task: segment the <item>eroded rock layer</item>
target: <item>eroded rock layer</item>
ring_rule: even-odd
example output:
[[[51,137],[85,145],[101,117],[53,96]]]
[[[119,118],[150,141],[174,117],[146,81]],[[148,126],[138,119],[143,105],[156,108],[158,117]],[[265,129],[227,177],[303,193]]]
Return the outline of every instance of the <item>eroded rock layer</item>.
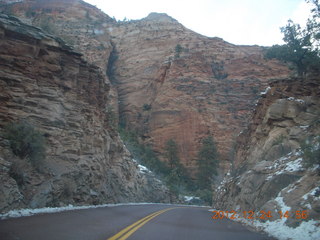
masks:
[[[1,212],[20,207],[32,207],[57,206],[67,204],[93,204],[135,201],[161,202],[167,200],[166,190],[162,184],[151,175],[141,173],[136,163],[132,161],[131,157],[110,122],[110,115],[108,111],[110,83],[99,67],[87,63],[80,54],[73,51],[58,39],[44,33],[40,29],[24,24],[16,18],[0,15],[0,126],[2,130],[9,123],[23,120],[31,124],[45,136],[47,149],[45,161],[41,163],[41,170],[36,170],[27,159],[20,159],[12,154],[8,140],[4,138],[3,131],[0,140],[0,161],[1,167],[0,208]]]
[[[290,217],[284,218],[287,224],[295,227],[304,221],[319,220],[320,212],[320,173],[319,165],[320,139],[320,88],[319,77],[304,79],[293,79],[275,82],[271,84],[269,90],[259,103],[252,121],[247,130],[239,137],[235,169],[225,178],[214,194],[214,204],[216,208],[241,212],[251,210],[257,213],[262,210],[266,212],[270,211],[274,216],[268,220],[280,220],[279,211],[290,213]],[[303,220],[295,216],[296,211],[305,211],[309,216]]]
[[[179,149],[179,155],[184,165],[193,172],[196,170],[196,154],[200,147],[201,140],[208,135],[212,135],[217,143],[222,160],[222,168],[228,164],[223,160],[228,159],[236,136],[247,124],[260,92],[266,88],[270,80],[274,78],[285,78],[288,74],[288,68],[276,62],[264,60],[262,48],[255,46],[238,46],[230,44],[218,38],[209,38],[188,30],[175,20],[165,14],[152,13],[147,17],[138,21],[132,21],[118,24],[109,31],[114,43],[117,60],[114,65],[114,71],[113,80],[118,89],[121,123],[129,129],[137,130],[147,143],[151,144],[155,150],[163,155],[166,142],[171,138],[177,142]]]
[[[196,167],[196,156],[202,139],[209,135],[213,135],[217,144],[222,160],[222,167],[226,169],[228,165],[226,161],[232,153],[232,147],[236,136],[247,124],[259,93],[265,89],[271,79],[275,78],[279,79],[287,77],[289,72],[285,66],[273,61],[267,61],[263,59],[262,48],[257,46],[238,46],[230,44],[218,38],[209,38],[188,30],[175,20],[165,14],[153,13],[141,20],[133,21],[117,22],[94,7],[81,1],[51,0],[40,0],[32,1],[26,0],[19,3],[2,6],[2,11],[9,12],[64,39],[78,51],[82,52],[87,60],[101,67],[112,80],[110,107],[117,117],[119,108],[121,124],[131,131],[137,131],[144,143],[150,144],[163,160],[165,143],[172,138],[177,142],[182,163],[194,174]]]

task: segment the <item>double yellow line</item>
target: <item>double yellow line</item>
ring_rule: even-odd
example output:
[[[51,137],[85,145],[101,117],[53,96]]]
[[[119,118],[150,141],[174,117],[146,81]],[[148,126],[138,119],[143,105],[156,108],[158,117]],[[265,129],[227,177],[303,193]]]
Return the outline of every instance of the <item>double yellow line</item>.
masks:
[[[126,239],[133,234],[133,233],[144,225],[151,220],[161,214],[167,211],[174,209],[175,208],[169,208],[167,209],[161,210],[151,214],[141,219],[129,226],[120,231],[120,232],[109,238],[106,240],[124,240]]]

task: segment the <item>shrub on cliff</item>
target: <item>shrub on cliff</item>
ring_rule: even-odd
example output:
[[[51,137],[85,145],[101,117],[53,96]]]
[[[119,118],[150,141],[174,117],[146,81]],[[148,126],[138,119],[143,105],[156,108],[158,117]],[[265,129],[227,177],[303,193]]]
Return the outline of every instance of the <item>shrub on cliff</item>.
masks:
[[[177,44],[175,48],[175,58],[179,58],[182,51],[183,51],[183,47],[179,44]]]
[[[307,139],[303,142],[301,143],[301,147],[303,154],[304,161],[304,165],[307,167],[310,167],[314,165],[315,164],[320,165],[320,136],[318,136],[313,139]]]
[[[25,163],[21,161],[13,161],[10,167],[9,172],[9,176],[15,180],[18,186],[21,186],[25,184],[26,177],[25,172]]]
[[[226,72],[224,67],[224,63],[223,61],[219,62],[217,61],[213,61],[211,65],[211,67],[213,74],[216,79],[221,80],[226,79],[228,77],[228,73]]]
[[[143,111],[148,111],[152,109],[152,108],[151,104],[144,104],[143,107]]]
[[[135,159],[136,159],[142,164],[157,174],[161,177],[166,177],[169,173],[169,169],[165,163],[159,160],[155,153],[151,148],[152,147],[139,143],[138,139],[137,134],[132,131],[129,131],[125,129],[120,127],[119,129],[119,133],[126,146]]]
[[[46,151],[45,143],[45,139],[43,135],[38,131],[30,124],[24,121],[16,122],[10,124],[5,127],[5,135],[4,133],[5,138],[9,140],[11,151],[17,156],[22,159],[27,158],[32,164],[35,168],[39,170],[42,162],[45,158],[45,149]]]
[[[298,76],[305,76],[308,72],[319,71],[320,65],[320,55],[319,51],[320,43],[320,5],[318,0],[307,0],[307,2],[311,2],[313,5],[312,14],[312,18],[309,18],[304,29],[299,24],[295,24],[292,20],[289,20],[286,26],[281,28],[281,31],[284,35],[283,39],[285,43],[284,45],[275,45],[270,48],[266,49],[265,57],[270,59],[275,58],[281,61],[292,63],[293,67],[296,69]]]

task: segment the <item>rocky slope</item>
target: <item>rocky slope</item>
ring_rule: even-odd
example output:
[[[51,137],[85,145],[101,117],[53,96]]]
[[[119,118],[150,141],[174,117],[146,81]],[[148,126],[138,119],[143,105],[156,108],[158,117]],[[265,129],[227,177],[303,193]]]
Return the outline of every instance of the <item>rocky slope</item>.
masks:
[[[15,18],[0,14],[0,126],[1,130],[0,145],[0,177],[2,183],[0,187],[0,211],[3,212],[13,208],[55,206],[70,204],[92,204],[137,201],[167,201],[167,194],[166,189],[154,176],[140,172],[137,164],[133,161],[113,127],[108,110],[110,83],[100,68],[85,61],[79,53],[73,51],[59,39],[44,33],[40,29],[24,24]],[[46,140],[46,159],[41,165],[41,170],[37,170],[25,159],[20,159],[11,152],[8,140],[3,136],[3,128],[9,123],[21,120],[27,121],[43,134]]]
[[[287,68],[277,62],[264,60],[262,56],[262,48],[255,46],[236,46],[228,43],[218,38],[209,38],[188,30],[175,20],[165,14],[152,13],[147,17],[139,21],[118,22],[114,21],[97,9],[81,1],[47,0],[25,1],[0,7],[1,11],[9,12],[28,22],[41,27],[61,37],[74,46],[76,50],[83,53],[87,60],[98,65],[107,72],[112,81],[111,92],[111,107],[117,116],[119,108],[121,124],[129,130],[138,132],[143,142],[151,145],[163,160],[164,144],[171,138],[177,142],[179,149],[179,155],[183,163],[191,172],[195,172],[196,164],[196,155],[202,139],[209,135],[213,135],[217,144],[222,160],[222,167],[226,169],[229,164],[226,160],[229,158],[236,135],[247,125],[252,110],[260,92],[266,87],[271,79],[288,77],[289,72]]]
[[[295,227],[306,221],[320,219],[320,170],[319,166],[320,138],[320,87],[319,76],[303,80],[299,78],[273,82],[264,97],[259,103],[251,123],[246,131],[239,136],[236,157],[235,170],[227,175],[214,194],[215,207],[224,210],[235,210],[239,212],[252,210],[258,213],[262,210],[271,212],[273,217],[268,220],[280,220],[279,211],[285,212],[289,211],[290,217],[284,219],[287,225]],[[295,211],[307,211],[308,215],[307,219],[297,219]],[[313,164],[310,159],[314,160]]]

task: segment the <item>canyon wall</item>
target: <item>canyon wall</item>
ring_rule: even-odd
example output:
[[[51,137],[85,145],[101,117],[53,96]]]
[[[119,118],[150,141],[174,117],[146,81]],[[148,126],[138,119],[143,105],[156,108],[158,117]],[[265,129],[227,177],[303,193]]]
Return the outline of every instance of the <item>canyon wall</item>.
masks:
[[[27,25],[15,18],[0,14],[0,114],[0,125],[1,129],[0,146],[1,183],[0,192],[0,211],[3,212],[14,208],[29,207],[59,206],[69,204],[93,204],[123,202],[168,202],[167,190],[152,174],[139,171],[139,166],[131,158],[130,154],[124,146],[115,128],[108,107],[110,103],[110,83],[100,68],[88,62],[82,58],[80,53],[75,52],[60,39],[44,33],[41,29]],[[37,170],[27,159],[20,159],[10,151],[10,143],[4,134],[4,128],[10,123],[22,121],[27,122],[44,136],[46,144],[46,157]]]
[[[180,159],[190,172],[196,173],[196,154],[200,147],[201,140],[209,135],[213,136],[217,144],[223,170],[230,169],[232,160],[234,171],[225,180],[223,187],[219,188],[215,194],[216,203],[219,208],[236,207],[244,209],[254,202],[255,209],[269,207],[277,197],[286,186],[297,186],[305,179],[313,179],[305,176],[314,176],[313,181],[317,181],[316,169],[303,167],[300,143],[309,137],[315,142],[318,129],[315,124],[318,108],[318,86],[315,78],[302,82],[298,79],[288,80],[290,72],[286,65],[273,60],[265,60],[263,56],[264,47],[255,46],[237,46],[226,42],[219,38],[209,38],[198,34],[186,28],[166,14],[152,13],[144,19],[131,21],[116,21],[94,7],[82,1],[50,0],[52,1],[22,1],[18,3],[0,6],[1,11],[13,14],[22,20],[60,37],[76,51],[83,54],[82,58],[94,65],[108,84],[104,99],[107,99],[104,106],[109,118],[101,129],[106,129],[111,136],[117,135],[114,128],[118,123],[128,131],[137,132],[141,141],[150,145],[162,160],[166,160],[164,156],[165,143],[170,139],[174,139],[178,145]],[[316,209],[314,201],[302,203]],[[301,167],[289,171],[292,162]],[[92,89],[93,97],[98,97],[97,89]],[[304,186],[302,192],[314,191]],[[297,199],[293,207],[299,204]]]
[[[141,20],[118,23],[110,31],[111,39],[115,46],[114,53],[117,57],[114,66],[112,81],[116,86],[118,90],[119,101],[120,123],[128,129],[137,131],[145,142],[152,145],[154,150],[163,156],[166,141],[173,138],[177,143],[182,163],[192,172],[196,172],[196,155],[199,150],[202,139],[210,135],[214,137],[221,155],[221,168],[227,168],[229,158],[235,138],[247,124],[259,95],[268,85],[271,79],[288,77],[289,71],[285,66],[274,61],[266,61],[263,57],[263,48],[256,46],[236,46],[217,38],[209,38],[188,30],[174,19],[165,14],[153,13]]]
[[[236,163],[233,171],[229,172],[221,184],[216,187],[214,195],[214,208],[225,210],[234,210],[238,212],[253,211],[257,213],[262,210],[266,212],[270,211],[274,216],[268,220],[280,220],[279,211],[289,212],[290,217],[281,219],[288,225],[295,227],[299,225],[304,221],[319,220],[320,212],[320,190],[319,186],[320,182],[319,156],[320,148],[320,87],[319,76],[303,79],[289,79],[275,82],[271,84],[264,96],[259,102],[251,123],[245,131],[238,137],[236,156]],[[296,211],[306,211],[309,216],[304,220],[295,217]]]
[[[110,108],[120,120],[120,125],[128,130],[137,132],[142,142],[150,145],[164,162],[164,144],[171,138],[177,142],[181,161],[193,174],[196,170],[196,156],[202,139],[209,135],[213,135],[221,155],[221,167],[227,170],[233,150],[235,138],[247,124],[259,95],[273,78],[283,79],[290,73],[287,67],[275,61],[266,61],[263,57],[263,48],[256,46],[237,46],[226,42],[221,39],[205,37],[187,29],[174,19],[165,14],[153,13],[141,20],[117,22],[94,7],[81,1],[45,0],[29,1],[3,6],[0,10],[11,13],[32,24],[41,27],[65,40],[78,51],[82,52],[88,61],[97,65],[106,72],[112,83],[110,93]]]

